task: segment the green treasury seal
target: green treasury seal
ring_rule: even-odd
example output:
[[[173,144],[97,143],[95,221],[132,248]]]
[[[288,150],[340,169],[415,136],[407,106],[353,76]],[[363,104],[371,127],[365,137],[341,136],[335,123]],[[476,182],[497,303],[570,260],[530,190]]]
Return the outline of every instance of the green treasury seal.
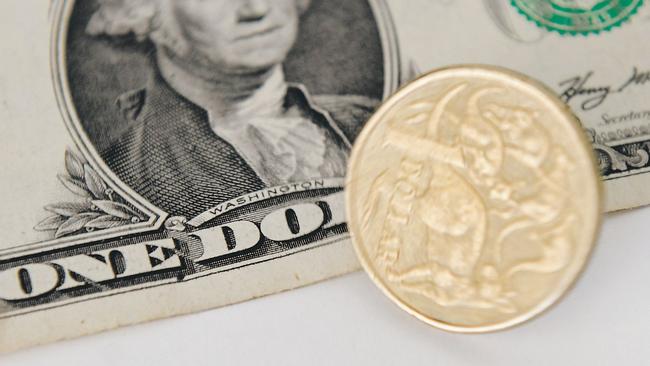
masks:
[[[581,34],[598,33],[620,25],[631,17],[643,3],[643,0],[511,0],[512,5],[516,7],[526,17],[540,26],[552,31],[556,31],[562,34],[576,35]]]

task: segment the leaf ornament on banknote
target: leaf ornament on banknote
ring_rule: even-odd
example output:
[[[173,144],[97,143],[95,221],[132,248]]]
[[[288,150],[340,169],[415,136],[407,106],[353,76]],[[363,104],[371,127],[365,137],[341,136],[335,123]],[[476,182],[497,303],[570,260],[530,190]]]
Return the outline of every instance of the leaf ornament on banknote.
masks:
[[[55,238],[59,238],[79,233],[81,231],[89,232],[138,223],[147,220],[144,214],[129,205],[110,188],[90,165],[83,158],[68,150],[65,154],[65,162],[66,174],[59,174],[58,178],[62,185],[79,198],[74,202],[65,202],[47,205],[44,209],[55,215],[47,218],[37,224],[35,230],[52,232]]]

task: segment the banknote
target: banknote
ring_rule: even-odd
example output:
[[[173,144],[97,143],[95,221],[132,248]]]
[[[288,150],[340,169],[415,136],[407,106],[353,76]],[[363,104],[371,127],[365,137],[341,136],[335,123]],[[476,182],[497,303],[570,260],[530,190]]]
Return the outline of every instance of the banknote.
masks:
[[[0,31],[4,53],[0,61],[1,226],[0,259],[0,352],[156,319],[217,307],[320,281],[359,268],[349,241],[342,195],[347,157],[359,131],[378,105],[405,82],[430,69],[458,63],[484,63],[509,67],[544,81],[576,111],[593,143],[608,190],[608,210],[636,207],[649,202],[650,112],[646,103],[650,88],[649,50],[643,45],[650,28],[650,11],[642,0],[512,0],[267,0],[255,1],[237,0],[56,0],[49,2],[6,1],[0,3]]]

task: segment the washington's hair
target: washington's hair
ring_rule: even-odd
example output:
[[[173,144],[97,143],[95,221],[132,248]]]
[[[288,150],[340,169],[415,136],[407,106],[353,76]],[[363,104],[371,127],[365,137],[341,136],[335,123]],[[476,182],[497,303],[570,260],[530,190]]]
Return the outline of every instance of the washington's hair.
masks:
[[[169,35],[159,32],[162,22],[160,18],[160,5],[162,1],[184,1],[182,0],[99,0],[100,7],[92,16],[85,31],[89,34],[95,36],[103,35],[116,37],[127,36],[132,36],[137,40],[141,42],[148,40],[158,43],[166,44],[169,43]],[[309,7],[311,0],[294,0],[301,14]]]
[[[99,0],[100,5],[99,8],[92,16],[86,28],[87,33],[94,36],[102,35],[113,36],[127,36],[132,35],[139,41],[143,41],[147,40],[152,32],[159,27],[159,0]]]

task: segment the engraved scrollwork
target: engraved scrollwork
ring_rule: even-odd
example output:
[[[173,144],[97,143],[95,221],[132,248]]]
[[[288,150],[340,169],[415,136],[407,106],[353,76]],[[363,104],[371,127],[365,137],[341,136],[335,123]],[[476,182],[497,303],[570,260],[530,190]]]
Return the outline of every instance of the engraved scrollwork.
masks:
[[[602,173],[615,172],[623,172],[627,171],[631,168],[641,168],[647,166],[650,161],[650,155],[648,151],[649,143],[643,143],[640,148],[634,150],[632,155],[628,156],[617,151],[613,148],[605,145],[595,144],[593,146],[596,151],[599,167]]]
[[[613,147],[606,145],[602,138],[598,137],[594,129],[587,129],[587,135],[591,142],[596,153],[598,165],[602,175],[606,177],[611,174],[627,172],[633,169],[639,169],[647,167],[650,163],[650,142],[646,141],[625,144]]]

